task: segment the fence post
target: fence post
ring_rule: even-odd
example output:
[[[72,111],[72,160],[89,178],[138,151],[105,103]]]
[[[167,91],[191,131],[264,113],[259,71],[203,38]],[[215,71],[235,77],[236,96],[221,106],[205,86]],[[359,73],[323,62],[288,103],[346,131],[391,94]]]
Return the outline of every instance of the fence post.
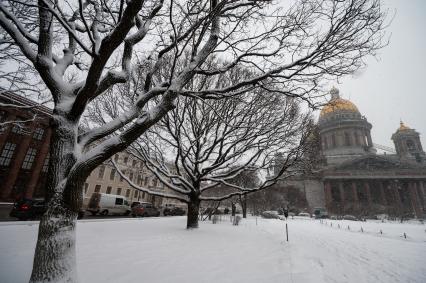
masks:
[[[288,243],[288,226],[286,221],[286,237]]]

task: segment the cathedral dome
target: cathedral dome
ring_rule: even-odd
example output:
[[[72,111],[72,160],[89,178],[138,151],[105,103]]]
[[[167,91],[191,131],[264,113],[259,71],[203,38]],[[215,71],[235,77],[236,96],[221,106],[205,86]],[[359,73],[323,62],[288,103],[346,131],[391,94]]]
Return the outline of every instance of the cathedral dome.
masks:
[[[321,118],[327,115],[336,113],[341,112],[349,112],[353,113],[360,114],[358,108],[351,101],[344,99],[340,98],[338,89],[337,89],[333,87],[330,92],[330,93],[332,97],[330,101],[323,107],[320,113],[320,118]]]

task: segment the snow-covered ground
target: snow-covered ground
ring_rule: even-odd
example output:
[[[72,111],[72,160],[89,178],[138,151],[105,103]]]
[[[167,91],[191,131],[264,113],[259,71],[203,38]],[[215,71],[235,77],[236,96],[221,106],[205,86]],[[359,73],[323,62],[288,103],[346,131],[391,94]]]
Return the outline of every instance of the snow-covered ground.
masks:
[[[415,223],[388,223],[374,222],[328,221],[323,223],[309,219],[293,219],[288,220],[289,232],[289,242],[285,242],[285,221],[262,219],[251,218],[243,221],[239,226],[232,226],[227,220],[216,224],[209,222],[202,222],[199,230],[185,230],[185,217],[164,218],[93,220],[83,220],[79,222],[77,230],[77,249],[78,269],[81,282],[184,282],[229,283],[306,282],[426,282],[426,225]],[[34,222],[0,222],[0,282],[6,283],[19,282],[27,282],[30,274],[38,225]],[[405,232],[407,238],[402,237]]]

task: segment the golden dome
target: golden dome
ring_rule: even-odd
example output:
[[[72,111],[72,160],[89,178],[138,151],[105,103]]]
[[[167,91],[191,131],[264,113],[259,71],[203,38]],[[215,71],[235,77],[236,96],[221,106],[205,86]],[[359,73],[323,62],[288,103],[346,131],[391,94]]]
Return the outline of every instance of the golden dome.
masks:
[[[323,107],[320,113],[320,117],[322,117],[326,115],[334,112],[341,111],[352,112],[359,113],[359,111],[357,107],[351,101],[340,98],[339,93],[337,89],[333,87],[330,93],[332,96],[331,100]]]
[[[407,126],[401,121],[400,122],[400,126],[397,131],[402,131],[409,130],[411,129]]]

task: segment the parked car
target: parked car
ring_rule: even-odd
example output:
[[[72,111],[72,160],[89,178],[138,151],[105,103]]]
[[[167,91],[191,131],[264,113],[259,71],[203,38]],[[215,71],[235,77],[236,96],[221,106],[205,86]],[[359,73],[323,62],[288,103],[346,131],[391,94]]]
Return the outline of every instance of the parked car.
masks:
[[[142,216],[142,217],[153,216],[160,216],[160,210],[150,203],[146,203],[144,202],[142,203],[137,205],[132,208],[131,211],[133,217]]]
[[[100,193],[93,193],[89,202],[87,210],[92,213],[92,215],[100,214],[103,215],[110,215],[114,214],[123,215],[129,215],[131,211],[129,204],[125,197],[119,195],[115,195]]]
[[[325,208],[319,207],[315,208],[313,210],[315,217],[315,219],[321,219],[328,218],[328,213]]]
[[[177,206],[169,206],[165,208],[164,207],[163,214],[165,216],[169,215],[174,216],[178,216],[185,215],[186,211],[182,208]]]
[[[132,202],[130,207],[132,208],[137,205],[141,204],[143,202],[138,201],[134,201]]]
[[[344,215],[343,218],[345,220],[357,221],[358,220],[355,216],[351,215]]]
[[[264,211],[261,213],[261,217],[265,218],[274,219],[278,219],[280,218],[278,212],[279,211]]]
[[[306,217],[310,218],[311,217],[309,213],[303,212],[299,213],[298,216],[302,217]]]
[[[43,214],[47,211],[47,202],[41,198],[35,199],[28,199],[22,200],[15,202],[12,209],[10,213],[10,217],[15,217],[21,220],[33,220],[40,219]],[[78,219],[82,219],[84,216],[84,211],[80,210],[78,214]]]

